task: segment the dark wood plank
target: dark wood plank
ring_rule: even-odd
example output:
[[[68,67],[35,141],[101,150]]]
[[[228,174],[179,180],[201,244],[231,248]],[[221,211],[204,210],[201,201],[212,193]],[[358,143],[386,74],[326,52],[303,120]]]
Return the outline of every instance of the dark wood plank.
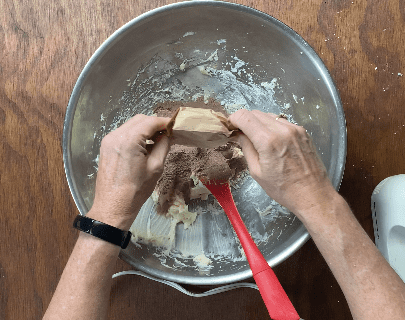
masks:
[[[3,0],[0,4],[0,283],[0,319],[39,319],[46,309],[77,237],[77,232],[70,227],[77,210],[69,191],[64,174],[61,145],[63,120],[69,97],[78,76],[90,57],[106,38],[122,25],[140,14],[173,1],[117,1],[49,1]],[[264,1],[239,0],[234,2],[250,6],[274,16],[294,29],[313,47],[326,64],[339,89],[347,118],[348,140],[348,153],[345,173],[340,192],[347,200],[367,233],[373,238],[370,197],[375,186],[386,177],[405,172],[404,152],[405,130],[405,49],[405,0],[368,0],[354,1],[286,0]],[[134,276],[115,280],[112,291],[110,319],[151,319],[268,319],[267,312],[258,292],[246,288],[201,299],[190,298],[166,286]],[[300,314],[304,319],[350,319],[350,312],[340,288],[313,242],[309,241],[303,248],[274,270]],[[117,261],[117,272],[131,268],[123,262]],[[202,288],[187,288],[198,291]]]

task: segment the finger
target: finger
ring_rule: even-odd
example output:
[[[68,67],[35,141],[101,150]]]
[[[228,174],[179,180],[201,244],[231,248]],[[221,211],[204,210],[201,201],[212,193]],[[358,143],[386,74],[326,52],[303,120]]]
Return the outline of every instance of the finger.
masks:
[[[261,118],[271,116],[275,118],[278,115],[271,113],[266,113],[259,110],[252,110],[251,112],[257,117],[260,119]]]
[[[157,132],[163,131],[167,129],[166,128],[171,118],[161,117],[147,117],[146,119],[139,124],[137,129],[138,131],[143,133],[146,138],[150,138]]]
[[[251,111],[256,117],[263,125],[264,126],[268,128],[270,127],[274,128],[274,126],[278,126],[280,124],[277,122],[275,122],[277,115],[272,113],[265,113],[261,111],[257,110],[252,110],[254,111]]]
[[[281,122],[284,125],[289,124],[287,125],[291,125],[295,126],[286,119],[284,118],[279,115],[272,113],[265,113],[258,110],[253,110],[252,112],[263,124],[263,125],[267,126],[271,125],[275,128],[277,128]]]
[[[254,136],[257,131],[258,127],[262,127],[262,124],[256,116],[252,112],[245,109],[241,109],[230,115],[228,119],[231,123],[231,124],[240,129],[249,137],[250,137]]]
[[[281,113],[279,114],[269,114],[269,117],[273,118],[274,120],[286,123],[290,123],[286,117],[287,116]]]
[[[171,118],[163,117],[159,117],[149,116],[138,114],[132,118],[119,128],[120,129],[125,130],[127,135],[133,136],[137,136],[141,135],[145,139],[149,139],[157,132],[166,130],[166,128]]]
[[[285,125],[293,126],[293,127],[297,126],[296,124],[292,123],[287,119],[285,117],[279,116],[283,114],[279,114],[279,115],[273,114],[272,113],[268,115],[273,118],[275,119],[273,120],[275,120],[279,123],[281,123]]]
[[[248,111],[243,109],[237,111],[228,118],[231,123],[235,126],[243,131],[243,132],[251,142],[255,148],[255,149],[259,149],[263,139],[263,137],[261,133],[266,131],[270,126],[266,125],[255,116],[253,112]]]
[[[149,156],[148,163],[149,170],[153,172],[163,169],[163,165],[170,148],[170,144],[169,139],[165,134],[163,134],[157,138]]]
[[[235,137],[236,141],[238,142],[242,149],[242,151],[245,157],[247,162],[250,169],[255,168],[257,168],[259,164],[259,156],[257,151],[253,144],[249,139],[244,133],[238,133]]]

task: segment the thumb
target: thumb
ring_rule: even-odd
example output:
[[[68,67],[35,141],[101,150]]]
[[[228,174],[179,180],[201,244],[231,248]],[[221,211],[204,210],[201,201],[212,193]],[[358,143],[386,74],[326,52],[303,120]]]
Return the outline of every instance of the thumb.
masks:
[[[165,134],[161,134],[156,140],[156,141],[148,158],[148,168],[151,172],[160,171],[163,169],[164,162],[169,151],[170,147],[169,139]]]
[[[250,171],[254,171],[256,170],[254,169],[259,167],[259,155],[253,144],[249,139],[244,133],[240,132],[235,137],[240,146],[248,164]]]

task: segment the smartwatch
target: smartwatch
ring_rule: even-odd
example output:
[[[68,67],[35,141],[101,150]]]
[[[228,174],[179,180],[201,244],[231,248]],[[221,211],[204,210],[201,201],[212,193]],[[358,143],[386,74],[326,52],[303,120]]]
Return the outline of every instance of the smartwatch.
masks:
[[[79,214],[76,217],[73,223],[73,227],[83,232],[87,233],[96,237],[103,240],[119,246],[123,249],[127,247],[130,241],[132,234],[130,231],[124,231],[118,228]]]

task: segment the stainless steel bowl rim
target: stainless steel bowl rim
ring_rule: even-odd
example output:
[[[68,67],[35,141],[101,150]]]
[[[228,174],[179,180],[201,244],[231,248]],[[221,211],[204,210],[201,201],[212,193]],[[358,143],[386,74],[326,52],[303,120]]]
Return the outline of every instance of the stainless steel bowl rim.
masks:
[[[87,213],[80,202],[78,193],[73,178],[71,162],[70,144],[75,107],[78,101],[83,83],[90,72],[92,67],[105,50],[112,46],[116,38],[142,21],[160,13],[181,8],[204,6],[223,7],[247,13],[270,22],[279,28],[290,37],[297,41],[311,58],[314,64],[316,64],[323,74],[328,86],[337,109],[340,126],[346,129],[340,132],[343,149],[339,156],[339,162],[341,166],[340,174],[335,175],[331,181],[337,191],[339,188],[343,177],[346,158],[347,135],[346,122],[342,104],[334,82],[327,68],[311,46],[299,35],[292,29],[277,19],[267,14],[252,8],[243,5],[219,1],[186,1],[167,5],[149,11],[133,19],[114,32],[95,52],[88,61],[81,73],[74,87],[70,97],[65,116],[63,131],[63,139],[62,143],[64,167],[67,180],[72,196],[78,209],[83,216]],[[204,278],[184,277],[173,276],[159,270],[153,271],[140,269],[158,278],[186,284],[201,285],[212,285],[237,282],[248,278],[252,276],[252,272],[248,270],[236,273],[233,275],[219,276],[214,279],[209,277]],[[271,264],[273,267],[285,260],[300,248],[310,237],[309,233],[305,230],[302,235],[291,245],[284,250]],[[125,260],[125,250],[121,250],[120,254],[120,258]]]

